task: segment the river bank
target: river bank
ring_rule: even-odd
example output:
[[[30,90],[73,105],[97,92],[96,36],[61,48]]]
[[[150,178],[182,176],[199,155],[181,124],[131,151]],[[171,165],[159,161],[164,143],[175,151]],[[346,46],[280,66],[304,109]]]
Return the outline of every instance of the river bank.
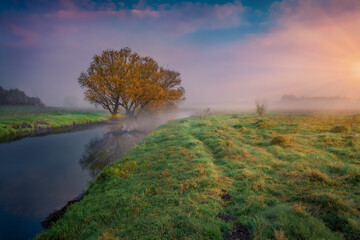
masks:
[[[0,142],[7,142],[19,139],[31,135],[36,135],[56,130],[73,129],[71,128],[85,127],[91,124],[103,122],[109,119],[110,115],[107,113],[82,110],[76,110],[56,108],[36,107],[2,106],[0,109]]]
[[[260,119],[250,114],[193,117],[169,122],[151,133],[139,144],[119,160],[104,169],[90,186],[82,200],[68,207],[64,216],[47,231],[38,235],[37,239],[220,239],[356,239],[360,234],[360,218],[358,193],[360,176],[360,145],[358,136],[360,120],[358,115],[292,114],[273,114]]]

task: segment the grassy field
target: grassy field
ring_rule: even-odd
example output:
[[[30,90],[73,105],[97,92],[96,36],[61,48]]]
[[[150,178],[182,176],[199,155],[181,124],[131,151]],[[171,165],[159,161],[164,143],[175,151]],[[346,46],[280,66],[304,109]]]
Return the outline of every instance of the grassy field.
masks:
[[[154,131],[141,143],[122,158],[102,171],[95,182],[91,184],[83,200],[70,206],[64,217],[60,220],[48,231],[38,235],[37,239],[219,239],[360,239],[360,115],[319,115],[283,114],[269,115],[260,119],[254,115],[241,114],[239,115],[218,115],[203,117],[194,117],[170,122]]]
[[[80,111],[66,109],[41,107],[34,107],[28,106],[24,107],[14,106],[0,106],[0,139],[11,136],[33,132],[35,128],[54,128],[84,123],[104,121],[110,116],[109,114],[100,112]]]

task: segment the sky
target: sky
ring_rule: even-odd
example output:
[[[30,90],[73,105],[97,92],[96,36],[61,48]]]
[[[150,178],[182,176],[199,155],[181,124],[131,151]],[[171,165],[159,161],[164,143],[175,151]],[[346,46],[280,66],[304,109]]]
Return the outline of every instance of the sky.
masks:
[[[99,54],[106,49],[118,49],[129,47],[143,56],[151,56],[161,65],[181,73],[183,85],[186,91],[186,100],[182,106],[240,106],[245,103],[253,102],[258,96],[273,101],[279,100],[283,94],[309,97],[324,96],[340,96],[360,100],[360,0],[289,0],[191,1],[142,0],[138,1],[58,0],[15,0],[0,2],[0,85],[6,89],[17,88],[25,91],[27,95],[40,97],[45,104],[51,106],[87,106],[77,80],[81,72],[88,68],[93,55]]]

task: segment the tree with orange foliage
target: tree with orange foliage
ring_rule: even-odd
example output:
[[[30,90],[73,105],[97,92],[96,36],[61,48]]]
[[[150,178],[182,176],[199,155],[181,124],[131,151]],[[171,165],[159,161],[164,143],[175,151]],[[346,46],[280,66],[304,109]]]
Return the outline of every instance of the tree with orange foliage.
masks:
[[[113,116],[117,116],[120,106],[124,109],[126,114],[131,116],[141,111],[155,111],[160,110],[166,107],[173,106],[184,99],[184,88],[180,86],[181,82],[180,73],[166,69],[158,65],[156,61],[150,57],[142,57],[128,48],[123,48],[118,51],[114,50],[104,50],[101,55],[95,55],[87,71],[82,73],[78,79],[80,86],[84,89],[85,99],[96,105],[100,105],[109,111]]]

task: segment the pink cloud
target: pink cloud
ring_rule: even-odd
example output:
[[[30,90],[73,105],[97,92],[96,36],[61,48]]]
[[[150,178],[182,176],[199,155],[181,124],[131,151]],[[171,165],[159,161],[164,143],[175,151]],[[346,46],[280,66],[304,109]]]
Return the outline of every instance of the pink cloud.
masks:
[[[212,5],[188,2],[173,6],[163,5],[159,5],[158,10],[154,10],[144,1],[139,3],[132,9],[118,8],[121,4],[114,5],[113,3],[105,4],[95,10],[96,3],[92,1],[83,1],[77,2],[69,0],[61,0],[58,5],[58,9],[39,14],[30,13],[12,17],[16,20],[11,23],[18,28],[24,30],[23,34],[16,33],[13,31],[7,32],[16,35],[20,38],[27,38],[23,42],[19,41],[20,45],[26,42],[26,47],[30,44],[37,44],[37,41],[30,41],[31,36],[28,34],[39,35],[45,35],[46,37],[57,36],[61,33],[65,36],[74,33],[74,29],[78,29],[77,32],[84,32],[86,28],[92,31],[97,31],[93,25],[101,25],[109,29],[113,28],[114,32],[120,29],[124,32],[128,30],[137,32],[161,35],[166,38],[167,37],[173,38],[199,30],[207,30],[236,27],[240,25],[244,9],[239,1],[229,3]],[[71,30],[58,32],[58,29],[66,29],[67,27]]]
[[[109,17],[117,16],[119,17],[123,17],[127,14],[126,13],[125,11],[95,11],[75,10],[58,10],[58,11],[46,14],[43,16],[49,20],[54,21],[69,20],[74,21],[73,23],[74,25],[80,22],[92,20],[103,19]]]
[[[132,14],[137,17],[141,18],[148,17],[158,18],[160,16],[160,12],[158,11],[154,11],[149,9],[143,10],[132,9],[131,11],[130,9],[131,14]]]
[[[16,47],[28,47],[33,45],[39,37],[37,33],[34,31],[29,30],[19,25],[9,22],[6,22],[8,21],[2,23],[6,26],[7,32],[9,32],[14,36],[16,37],[16,40],[12,39],[11,41],[7,42],[7,46]]]

